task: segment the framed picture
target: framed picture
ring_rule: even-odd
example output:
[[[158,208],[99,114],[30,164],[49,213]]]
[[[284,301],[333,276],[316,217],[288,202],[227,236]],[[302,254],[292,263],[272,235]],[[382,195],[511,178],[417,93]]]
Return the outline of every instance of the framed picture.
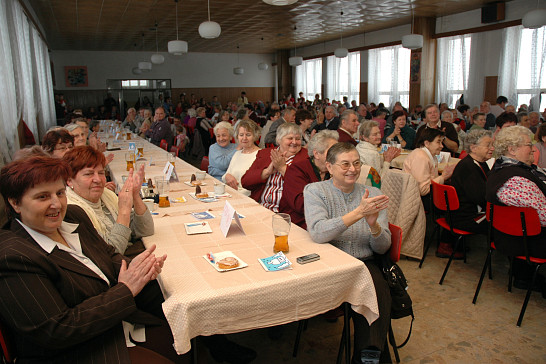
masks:
[[[65,66],[65,79],[66,87],[88,87],[88,79],[87,66]]]
[[[421,58],[422,52],[418,51],[420,52],[412,52],[411,54],[410,69],[410,83],[412,84],[416,84],[420,83],[421,79],[420,78],[420,74]]]

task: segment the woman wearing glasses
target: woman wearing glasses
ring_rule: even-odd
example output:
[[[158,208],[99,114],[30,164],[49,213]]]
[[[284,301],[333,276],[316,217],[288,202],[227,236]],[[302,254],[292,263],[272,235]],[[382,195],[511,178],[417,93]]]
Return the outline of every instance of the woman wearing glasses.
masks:
[[[56,128],[49,130],[45,135],[42,141],[42,149],[49,154],[54,158],[62,158],[67,151],[71,150],[74,146],[74,137],[65,129],[60,127],[56,127]]]
[[[360,363],[361,357],[371,352],[377,355],[380,351],[387,357],[381,358],[381,362],[390,362],[388,347],[384,346],[390,321],[391,298],[389,289],[380,269],[375,263],[374,254],[385,254],[391,245],[391,236],[388,226],[387,208],[389,200],[379,189],[362,185],[356,182],[360,174],[361,163],[359,154],[353,145],[346,143],[337,143],[328,150],[326,157],[326,166],[331,176],[330,180],[308,184],[304,190],[304,208],[308,231],[316,243],[329,243],[363,261],[370,273],[375,286],[380,317],[370,325],[362,315],[353,311],[350,313],[355,326],[353,363]]]

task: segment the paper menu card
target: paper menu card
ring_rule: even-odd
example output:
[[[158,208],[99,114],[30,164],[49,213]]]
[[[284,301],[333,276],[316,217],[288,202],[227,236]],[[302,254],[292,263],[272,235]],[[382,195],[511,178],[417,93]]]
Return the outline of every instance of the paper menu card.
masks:
[[[222,211],[222,216],[220,224],[220,228],[225,238],[226,237],[232,225],[232,221],[233,219],[242,232],[246,235],[243,228],[239,218],[239,214],[235,210],[228,201],[226,201],[223,212]]]

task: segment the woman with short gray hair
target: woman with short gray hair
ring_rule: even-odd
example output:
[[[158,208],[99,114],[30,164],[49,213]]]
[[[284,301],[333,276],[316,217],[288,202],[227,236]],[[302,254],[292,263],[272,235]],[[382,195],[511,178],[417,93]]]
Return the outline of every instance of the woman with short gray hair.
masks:
[[[390,168],[390,162],[400,154],[401,150],[395,147],[390,147],[381,155],[378,153],[378,148],[381,144],[381,132],[379,128],[379,124],[375,121],[370,120],[362,123],[359,129],[359,142],[356,147],[361,159],[362,164],[370,166],[376,170],[381,175]]]
[[[236,144],[231,143],[234,133],[233,126],[227,122],[221,121],[214,126],[213,131],[217,142],[210,146],[209,151],[209,160],[208,173],[216,179],[221,180],[223,175],[225,174],[230,164],[232,157],[236,150]]]
[[[285,179],[288,183],[283,186],[283,192],[278,211],[290,214],[292,222],[304,229],[308,228],[305,221],[303,191],[305,186],[310,183],[322,181],[330,178],[326,164],[326,155],[330,147],[338,142],[339,136],[338,131],[328,130],[323,130],[313,136],[308,145],[308,151],[309,159],[301,160],[292,164],[285,174]]]

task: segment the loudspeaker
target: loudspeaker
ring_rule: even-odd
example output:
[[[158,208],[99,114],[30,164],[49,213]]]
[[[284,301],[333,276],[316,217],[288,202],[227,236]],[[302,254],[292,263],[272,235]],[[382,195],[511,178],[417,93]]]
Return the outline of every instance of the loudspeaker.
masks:
[[[486,23],[491,23],[500,21],[505,19],[505,2],[493,2],[486,5],[482,7],[481,18],[481,22],[485,24]]]

